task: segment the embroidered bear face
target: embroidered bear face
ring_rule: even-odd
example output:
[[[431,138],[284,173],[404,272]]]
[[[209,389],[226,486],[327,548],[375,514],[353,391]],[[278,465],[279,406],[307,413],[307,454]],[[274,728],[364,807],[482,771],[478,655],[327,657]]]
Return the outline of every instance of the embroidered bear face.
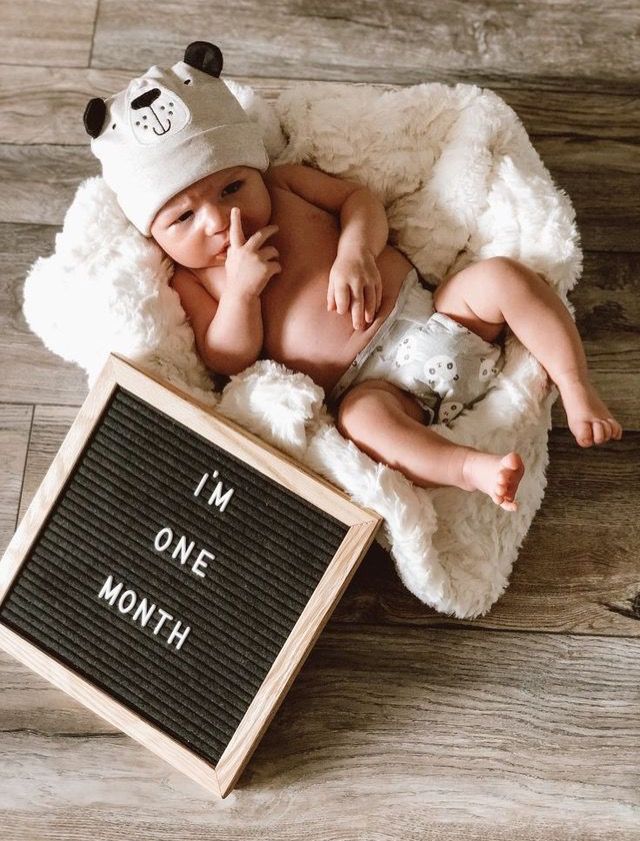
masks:
[[[434,390],[440,392],[448,392],[451,388],[453,383],[458,382],[459,376],[456,362],[453,358],[445,354],[439,354],[428,359],[424,366],[423,373],[427,383]]]
[[[151,144],[157,142],[161,136],[170,132],[178,132],[187,124],[190,118],[189,109],[175,91],[168,88],[156,80],[151,88],[146,90],[141,95],[135,95],[135,88],[131,90],[132,96],[128,115],[132,133],[136,140],[143,144]],[[144,84],[144,80],[137,79],[136,82]]]

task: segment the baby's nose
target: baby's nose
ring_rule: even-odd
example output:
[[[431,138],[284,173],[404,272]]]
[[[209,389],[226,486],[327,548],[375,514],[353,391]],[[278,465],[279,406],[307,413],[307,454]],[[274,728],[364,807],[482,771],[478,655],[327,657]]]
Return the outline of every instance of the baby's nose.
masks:
[[[219,210],[209,205],[202,209],[205,214],[205,226],[207,234],[211,236],[216,234],[223,233],[230,227],[230,221],[228,213]]]
[[[206,223],[205,228],[207,235],[211,236],[218,235],[222,235],[226,233],[229,229],[228,223],[218,223],[214,220],[210,220]]]

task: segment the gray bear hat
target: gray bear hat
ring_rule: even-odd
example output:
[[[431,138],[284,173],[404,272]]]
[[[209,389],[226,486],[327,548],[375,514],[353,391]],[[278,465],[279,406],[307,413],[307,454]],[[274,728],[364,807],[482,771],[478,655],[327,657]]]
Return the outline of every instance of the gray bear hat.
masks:
[[[207,42],[193,42],[186,49],[183,61],[166,70],[154,65],[143,75],[132,80],[126,89],[107,99],[92,98],[86,106],[83,119],[86,131],[91,137],[91,151],[101,161],[103,179],[114,192],[125,215],[145,237],[149,237],[151,225],[157,213],[167,201],[193,183],[210,174],[234,166],[247,165],[263,172],[268,169],[269,159],[258,124],[249,118],[238,101],[219,77],[223,64],[221,49]]]

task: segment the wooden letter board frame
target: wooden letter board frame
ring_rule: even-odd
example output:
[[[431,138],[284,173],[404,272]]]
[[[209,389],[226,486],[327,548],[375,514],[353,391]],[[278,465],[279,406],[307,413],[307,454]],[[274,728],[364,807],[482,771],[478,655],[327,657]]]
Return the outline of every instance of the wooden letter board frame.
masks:
[[[216,765],[211,763],[41,649],[0,621],[0,647],[213,793],[223,798],[232,790],[369,547],[382,520],[374,511],[355,505],[346,494],[212,408],[122,356],[111,354],[73,423],[0,562],[0,607],[4,600],[72,472],[115,389],[123,388],[150,406],[213,443],[267,477],[336,518],[349,529],[243,717]]]

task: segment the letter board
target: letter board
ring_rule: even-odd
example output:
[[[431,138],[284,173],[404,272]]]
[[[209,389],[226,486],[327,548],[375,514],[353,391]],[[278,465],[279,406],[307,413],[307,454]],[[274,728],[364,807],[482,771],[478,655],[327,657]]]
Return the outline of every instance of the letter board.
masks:
[[[112,354],[87,397],[0,563],[0,646],[215,793],[225,797],[236,782],[370,544],[382,518],[354,504],[346,494],[203,403],[120,356]]]

